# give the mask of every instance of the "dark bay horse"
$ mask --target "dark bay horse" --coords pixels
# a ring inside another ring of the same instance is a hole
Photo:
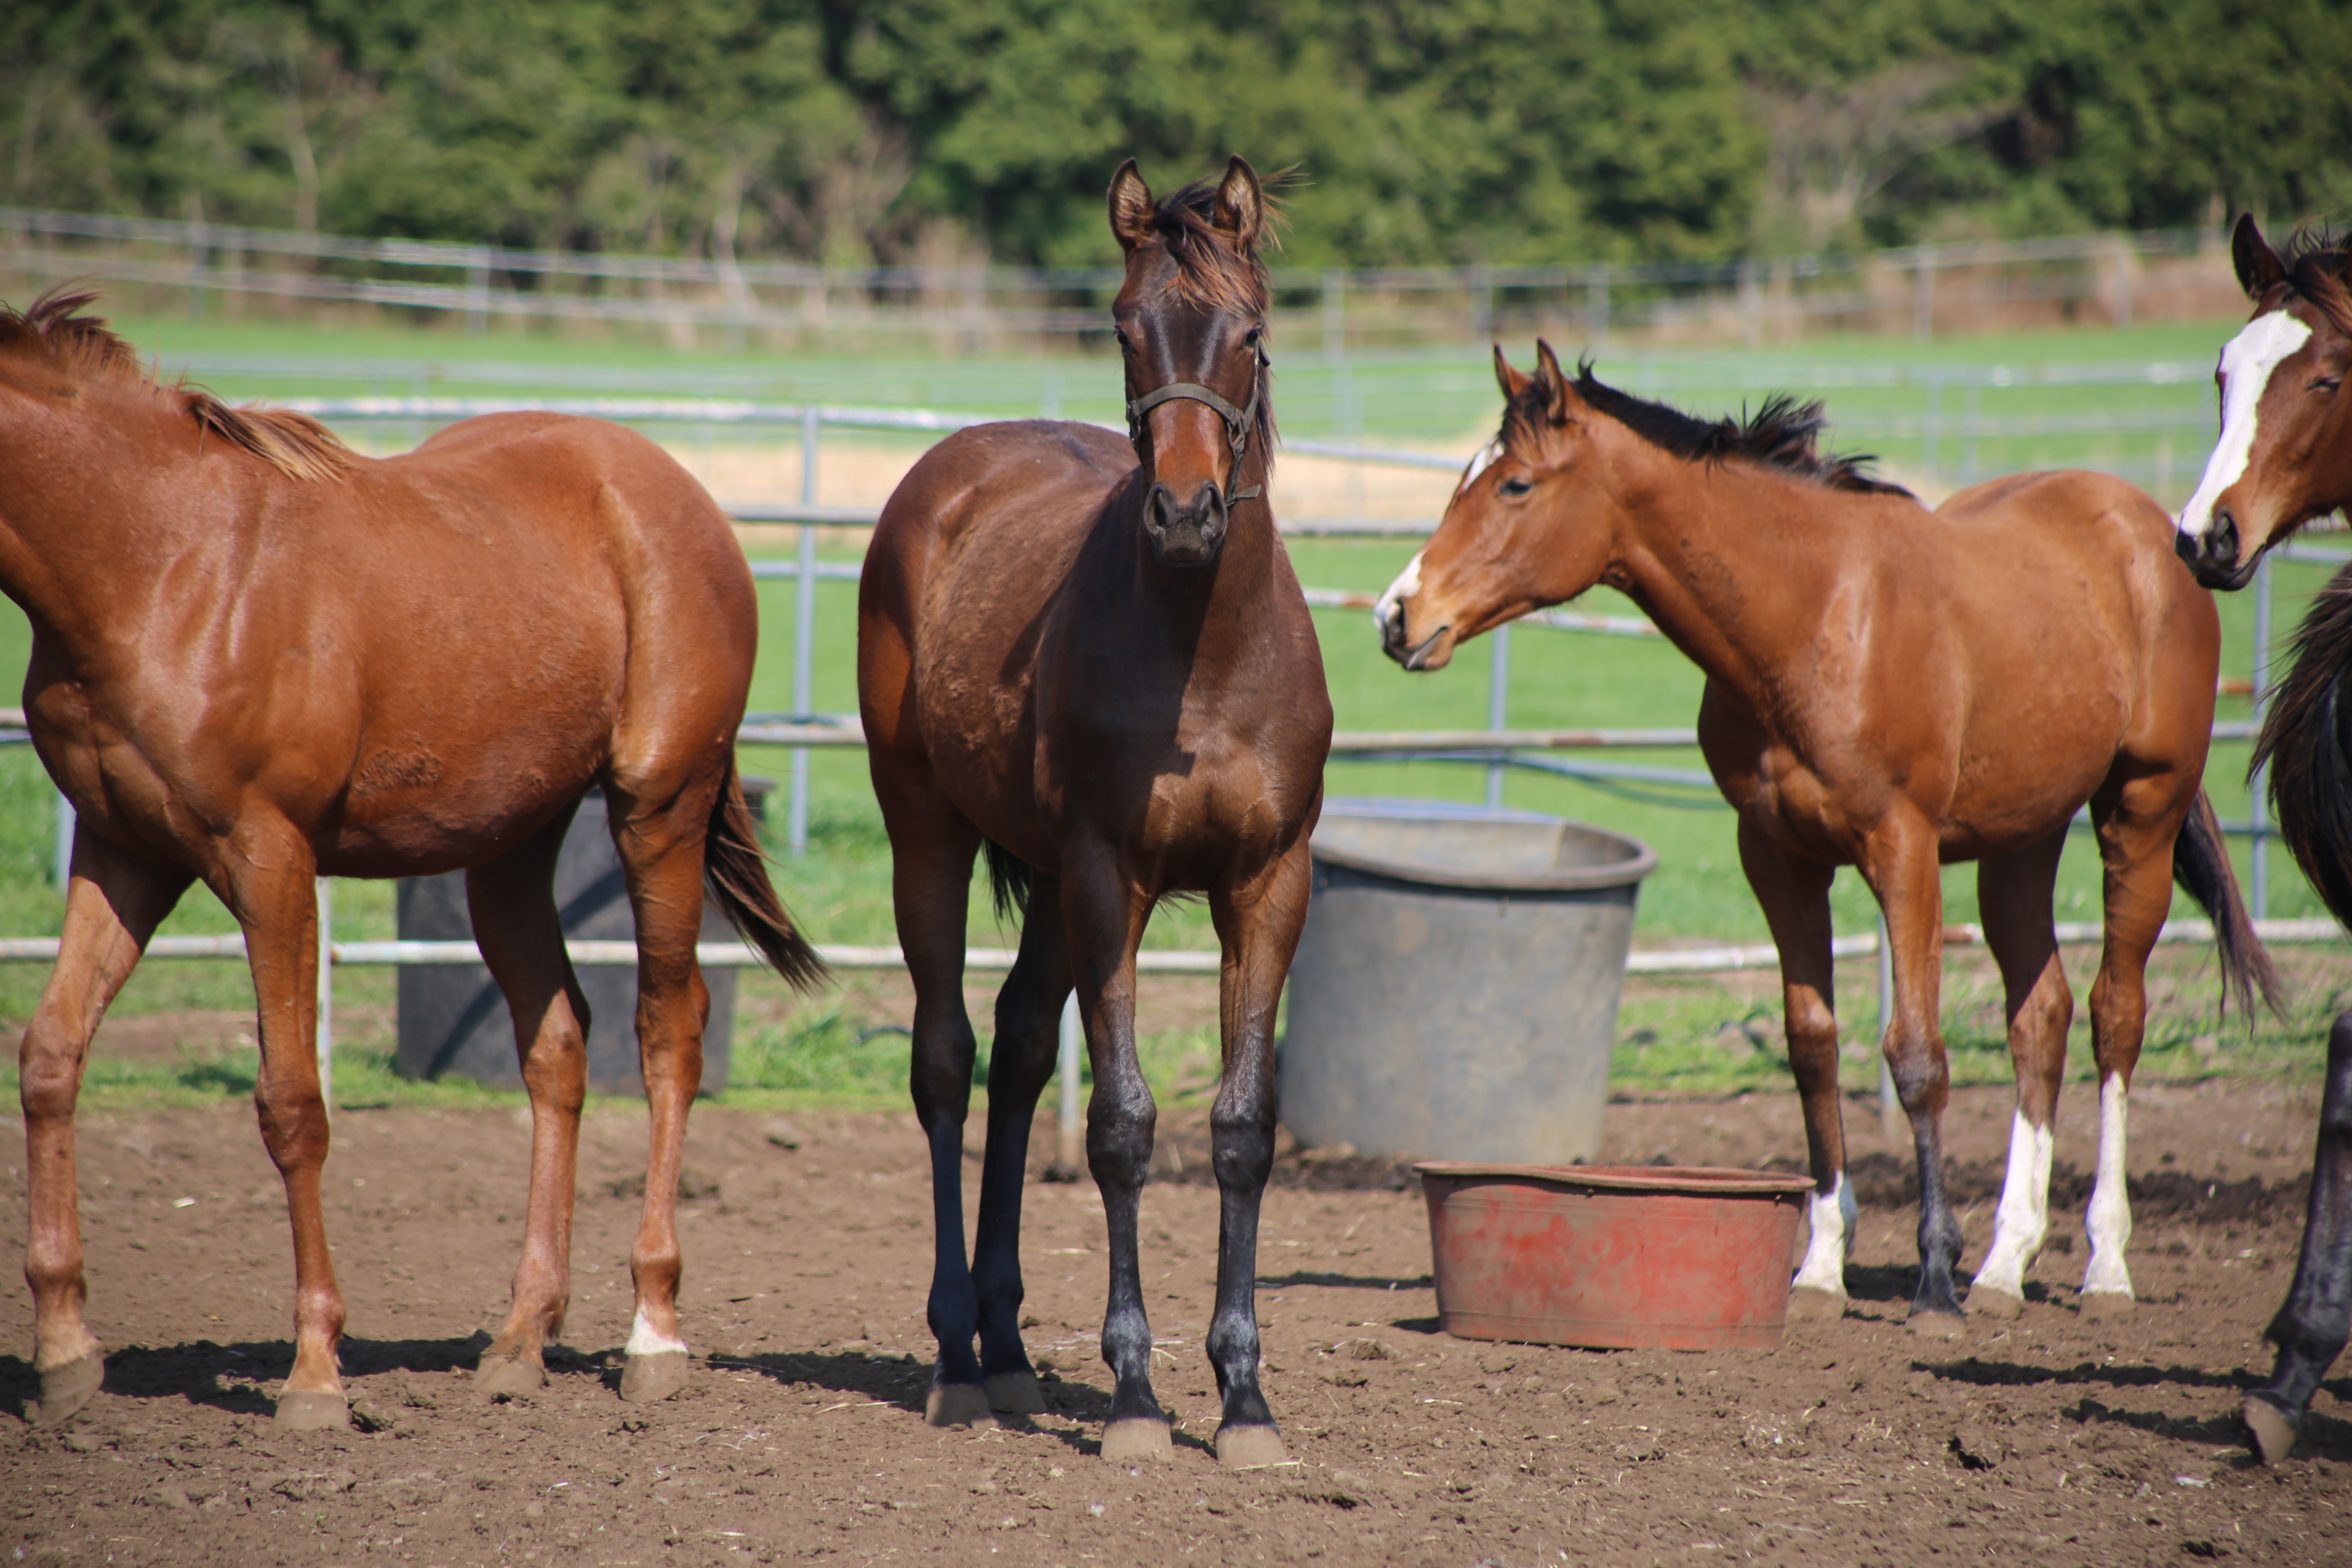
[[[1156,205],[1130,160],[1116,174],[1108,202],[1127,268],[1115,306],[1133,444],[1087,425],[1038,421],[979,426],[940,441],[909,473],[887,504],[866,559],[860,600],[859,690],[874,784],[892,844],[897,926],[916,988],[911,1094],[932,1158],[937,1256],[928,1312],[940,1351],[927,1417],[941,1426],[1045,1407],[1019,1333],[1021,1197],[1032,1111],[1055,1066],[1057,1016],[1075,986],[1094,1072],[1087,1150],[1108,1223],[1109,1283],[1101,1350],[1117,1380],[1102,1454],[1116,1460],[1168,1454],[1171,1430],[1150,1382],[1152,1343],[1139,1282],[1138,1222],[1156,1113],[1135,1049],[1135,956],[1150,912],[1170,893],[1204,891],[1222,944],[1223,1080],[1213,1111],[1213,1166],[1223,1196],[1218,1287],[1206,1347],[1223,1397],[1218,1457],[1232,1466],[1280,1461],[1284,1447],[1259,1386],[1255,1293],[1256,1225],[1276,1133],[1271,1028],[1309,897],[1308,837],[1318,816],[1332,721],[1317,639],[1265,494],[1273,430],[1264,348],[1267,282],[1257,251],[1268,202],[1249,165],[1234,157],[1221,182],[1191,184]],[[977,1235],[967,1265],[960,1194],[962,1137],[977,1045],[961,998],[970,879],[983,845],[1000,897],[1024,909],[1018,957],[997,1001]]]
[[[320,1174],[330,1139],[315,1058],[318,877],[420,876],[465,868],[474,930],[513,1013],[534,1120],[526,1238],[507,1321],[477,1374],[491,1394],[537,1387],[568,1302],[570,1228],[588,1017],[551,897],[555,856],[581,796],[593,783],[604,788],[637,925],[639,1035],[652,1131],[646,1201],[631,1261],[637,1303],[622,1394],[658,1398],[683,1383],[675,1197],[688,1110],[698,1082],[708,997],[694,954],[706,885],[772,963],[802,983],[820,971],[768,883],[732,760],[756,646],[753,584],[725,519],[695,480],[647,440],[599,421],[526,414],[469,419],[394,459],[365,459],[301,416],[231,408],[203,393],[154,382],[76,294],[51,294],[23,313],[0,309],[0,586],[29,616],[35,636],[24,705],[41,760],[79,814],[60,954],[20,1049],[30,1205],[28,1253],[43,1420],[64,1420],[100,1386],[101,1347],[85,1325],[72,1113],[91,1036],[163,918],[200,879],[243,927],[258,1005],[260,1130],[287,1190],[297,1272],[295,1359],[276,1414],[296,1427],[341,1423],[347,1413],[336,1353],[346,1314],[327,1244]]]
[[[1909,1321],[1925,1332],[1957,1332],[1963,1320],[1953,1278],[1963,1239],[1942,1179],[1939,1123],[1949,1079],[1937,1023],[1943,918],[1938,866],[1976,859],[1984,930],[2003,977],[2019,1098],[1993,1240],[1969,1297],[1979,1312],[2006,1318],[2020,1311],[2025,1269],[2044,1238],[2055,1108],[2073,1005],[2053,933],[2052,890],[2069,819],[2088,802],[2105,864],[2105,949],[2090,997],[2102,1127],[2081,1306],[2092,1316],[2128,1307],[2126,1101],[2145,1026],[2144,967],[2178,879],[2216,920],[2226,981],[2242,1005],[2270,981],[2201,787],[2214,701],[2220,629],[2212,603],[2173,557],[2168,518],[2122,481],[2084,472],[2014,476],[1963,491],[1936,510],[1814,447],[1822,413],[1776,397],[1748,421],[1705,422],[1604,385],[1584,366],[1571,378],[1542,344],[1532,378],[1495,358],[1507,405],[1502,435],[1470,465],[1436,533],[1377,607],[1385,650],[1411,669],[1440,668],[1463,639],[1604,582],[1628,594],[1706,675],[1698,734],[1711,773],[1738,816],[1738,852],[1782,961],[1787,1037],[1816,1181],[1811,1246],[1794,1281],[1792,1313],[1840,1312],[1853,1215],[1843,1143],[1828,892],[1836,866],[1857,866],[1885,912],[1895,999],[1882,1044],[1915,1133],[1921,1187],[1921,1274]]]
[[[2283,258],[2265,242],[2249,214],[2237,224],[2232,247],[2238,278],[2256,307],[2252,321],[2223,348],[2218,371],[2222,432],[2197,491],[2179,520],[2180,553],[2209,585],[2234,589],[2251,580],[2260,554],[2313,519],[2352,504],[2352,402],[2341,390],[2352,356],[2352,246],[2301,237]],[[2331,912],[2352,926],[2352,568],[2346,568],[2317,598],[2294,640],[2290,670],[2267,711],[2254,762],[2271,764],[2270,788],[2284,840]],[[2288,1297],[2267,1332],[2279,1349],[2272,1378],[2248,1394],[2242,1413],[2263,1458],[2274,1461],[2291,1452],[2315,1389],[2352,1333],[2352,1011],[2337,1016],[2331,1030],[2304,1247]]]

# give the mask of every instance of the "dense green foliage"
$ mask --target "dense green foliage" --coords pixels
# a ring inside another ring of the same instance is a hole
[[[1289,254],[1303,265],[1699,258],[1963,236],[2206,223],[2245,205],[2288,222],[2326,210],[2352,189],[2352,16],[2336,0],[1485,0],[1140,6],[1092,0],[74,0],[0,8],[0,200],[359,234],[825,260],[1103,262],[1099,196],[1112,166],[1132,153],[1163,185],[1242,149],[1262,168],[1299,167]]]

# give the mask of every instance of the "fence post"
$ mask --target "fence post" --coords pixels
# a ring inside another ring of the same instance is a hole
[[[69,889],[73,844],[78,818],[73,803],[60,791],[57,795],[55,815],[56,838],[54,856],[54,881],[61,895]]]
[[[1082,1166],[1082,1126],[1080,1117],[1080,1070],[1082,1037],[1076,993],[1073,991],[1066,999],[1060,1019],[1057,1069],[1059,1080],[1057,1141],[1057,1163],[1073,1181]]]
[[[468,336],[481,336],[486,330],[488,301],[488,273],[487,251],[478,247],[469,258],[467,268],[467,329]]]
[[[2253,580],[2254,647],[2252,667],[2253,714],[2258,728],[2267,708],[2272,625],[2273,574],[2270,554],[2261,556]],[[2251,842],[2248,899],[2249,913],[2256,920],[2267,918],[2267,850],[2270,834],[2265,770],[2257,769],[2249,775]]]
[[[796,717],[806,719],[813,708],[814,621],[815,610],[815,525],[803,521],[799,530],[794,630],[793,708]],[[806,849],[809,795],[809,750],[803,746],[792,752],[788,842],[791,854],[803,855]],[[803,406],[802,500],[805,507],[816,502],[820,436],[820,408],[811,400]]]
[[[1488,728],[1496,732],[1507,729],[1507,710],[1509,672],[1510,626],[1506,623],[1491,633],[1492,653],[1488,710]],[[1502,806],[1506,765],[1499,757],[1488,766],[1486,783],[1486,803],[1489,809]]]
[[[325,877],[316,879],[317,972],[317,1013],[315,1037],[316,1058],[323,1107],[331,1114],[333,1102],[332,1081],[333,1032],[332,927],[331,880]]]

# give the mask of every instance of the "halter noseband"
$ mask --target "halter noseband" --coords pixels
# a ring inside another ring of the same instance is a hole
[[[1140,453],[1146,419],[1150,411],[1170,401],[1189,400],[1203,403],[1217,413],[1226,426],[1233,461],[1225,488],[1228,505],[1259,498],[1263,492],[1262,485],[1237,491],[1233,488],[1238,481],[1250,435],[1257,416],[1262,383],[1259,372],[1271,364],[1261,345],[1255,349],[1249,401],[1240,408],[1214,390],[1198,383],[1179,382],[1164,384],[1129,402],[1127,406],[1130,440]]]

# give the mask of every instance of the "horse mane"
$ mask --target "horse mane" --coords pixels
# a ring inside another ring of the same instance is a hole
[[[2271,697],[2251,766],[2270,768],[2270,793],[2281,837],[2325,904],[2339,921],[2352,927],[2352,709],[2342,688],[2352,670],[2352,566],[2340,571],[2315,598],[2292,641],[2290,668]]]
[[[1842,491],[1916,498],[1906,489],[1865,471],[1876,458],[1867,454],[1822,454],[1816,441],[1828,422],[1820,400],[1799,404],[1788,394],[1771,394],[1752,415],[1706,421],[1659,402],[1644,399],[1604,384],[1594,375],[1592,360],[1579,361],[1575,388],[1582,399],[1660,449],[1687,460],[1708,464],[1740,459]],[[1548,396],[1533,379],[1506,406],[1506,434],[1515,426],[1527,436],[1541,429]]]
[[[231,406],[208,392],[181,381],[165,384],[142,366],[131,344],[109,328],[104,319],[84,312],[98,298],[95,291],[68,284],[48,290],[21,312],[0,303],[0,353],[42,358],[68,374],[133,386],[178,402],[197,426],[264,460],[298,481],[328,479],[352,466],[356,455],[311,416],[291,411]]]
[[[2339,235],[2306,225],[2297,228],[2278,256],[2291,291],[2309,300],[2341,334],[2352,338],[2352,287],[2347,287],[2347,272],[2352,270],[2352,236]]]
[[[1214,221],[1219,179],[1202,178],[1179,188],[1157,203],[1153,224],[1177,268],[1172,291],[1184,302],[1212,312],[1257,317],[1263,323],[1270,303],[1269,271],[1254,247],[1244,250]],[[1276,429],[1270,390],[1270,367],[1262,353],[1259,364],[1256,428],[1253,433],[1271,473]],[[1261,233],[1279,247],[1277,229],[1283,220],[1277,191],[1293,181],[1293,172],[1286,168],[1264,178],[1260,183],[1265,218]]]

